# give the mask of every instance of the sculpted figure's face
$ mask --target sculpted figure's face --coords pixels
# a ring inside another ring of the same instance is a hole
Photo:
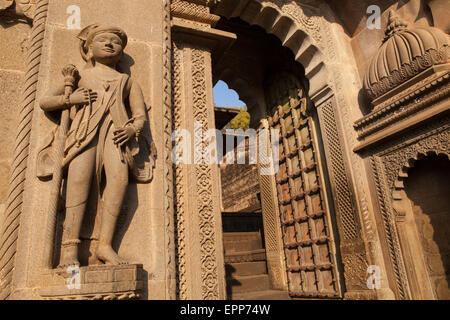
[[[101,33],[95,36],[92,42],[91,47],[92,54],[95,60],[107,60],[115,62],[118,62],[122,54],[123,50],[123,46],[120,37],[113,33],[108,33],[104,32],[106,33]]]

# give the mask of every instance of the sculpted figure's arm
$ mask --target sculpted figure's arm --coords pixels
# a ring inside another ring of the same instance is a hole
[[[137,82],[133,81],[131,87],[129,99],[132,116],[134,120],[133,124],[138,134],[143,130],[146,120],[146,108],[144,98],[141,87]]]
[[[71,94],[67,102],[64,95],[64,85],[60,85],[55,89],[53,90],[47,95],[40,100],[40,106],[43,110],[48,112],[53,111],[65,109],[70,107],[73,105],[83,105],[89,103],[89,101],[94,102],[97,98],[97,93],[91,90],[84,88],[79,88]]]
[[[144,127],[146,120],[146,110],[144,98],[142,91],[138,83],[134,81],[130,81],[130,85],[129,102],[132,115],[133,119],[133,123],[124,127],[125,128],[120,128],[114,131],[114,136],[113,138],[115,143],[121,146],[131,139],[134,135],[138,136],[142,131]]]

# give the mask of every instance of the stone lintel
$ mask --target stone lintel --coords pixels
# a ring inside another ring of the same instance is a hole
[[[172,25],[172,36],[174,41],[184,43],[194,44],[197,46],[210,50],[214,61],[219,61],[222,55],[233,43],[237,38],[236,34],[196,24],[186,20],[177,18],[173,18]]]
[[[199,23],[206,24],[210,26],[215,26],[220,19],[220,16],[211,14],[209,9],[203,1],[199,1],[196,3],[193,1],[174,0],[171,4],[171,13],[172,17],[175,17],[193,21]]]
[[[422,112],[418,113],[411,117],[403,120],[396,123],[391,126],[387,127],[373,135],[369,136],[365,139],[352,150],[355,152],[361,152],[382,142],[394,136],[399,134],[404,131],[429,119],[445,112],[449,110],[450,106],[447,101],[443,101],[438,104],[428,108]]]
[[[319,107],[330,99],[331,99],[334,94],[332,89],[331,89],[328,85],[318,90],[312,95],[310,97],[311,101],[313,102],[315,107]]]
[[[361,152],[377,145],[381,142],[398,134],[406,130],[410,127],[418,124],[447,111],[450,107],[443,99],[450,91],[450,63],[440,65],[432,66],[406,82],[375,100],[372,105],[374,106],[373,111],[355,122],[353,126],[358,134],[359,144],[352,150],[355,152]]]

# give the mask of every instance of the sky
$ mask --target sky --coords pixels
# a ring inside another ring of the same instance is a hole
[[[213,89],[214,101],[217,107],[244,107],[245,103],[240,100],[238,94],[233,90],[228,88],[227,84],[221,80],[219,80]]]

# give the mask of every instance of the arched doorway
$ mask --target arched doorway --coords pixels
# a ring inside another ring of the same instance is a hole
[[[213,62],[213,73],[214,81],[223,80],[239,93],[240,98],[245,102],[251,115],[251,126],[255,129],[266,128],[276,130],[280,133],[280,147],[278,151],[279,169],[276,175],[259,177],[267,265],[272,287],[286,289],[292,298],[327,298],[340,297],[341,292],[336,254],[336,242],[331,202],[329,196],[327,173],[324,164],[318,117],[307,94],[309,85],[303,67],[297,62],[291,50],[283,46],[278,38],[268,34],[259,26],[251,26],[238,18],[222,19],[215,28],[237,34],[237,41],[223,56],[220,61]],[[238,276],[235,280],[240,285],[242,279]]]
[[[419,285],[424,288],[422,298],[429,299],[450,299],[449,281],[450,243],[448,236],[450,232],[450,162],[447,157],[432,155],[415,162],[414,167],[408,171],[408,177],[405,183],[405,193],[409,203],[405,218],[406,222],[411,220],[410,228],[416,228],[418,238],[409,240],[417,242],[409,245],[403,243],[404,249],[411,250],[414,257],[412,261],[414,265],[414,274],[410,273],[410,278],[416,278]]]

